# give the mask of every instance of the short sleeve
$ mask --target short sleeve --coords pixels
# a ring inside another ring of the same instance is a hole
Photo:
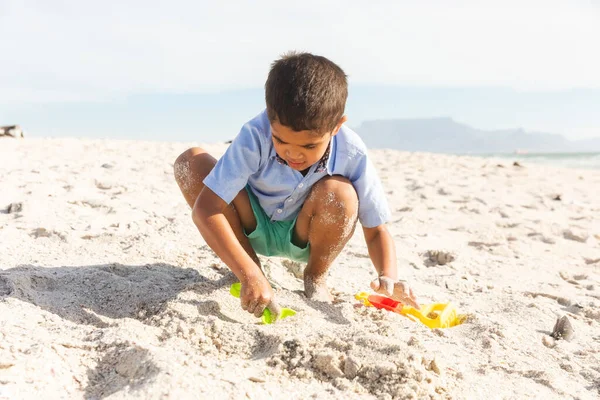
[[[240,191],[247,185],[248,179],[251,175],[259,170],[261,158],[261,139],[259,130],[250,124],[246,124],[230,145],[224,154],[218,161],[213,169],[204,180],[203,183],[229,205]]]
[[[358,215],[361,225],[367,228],[376,227],[389,221],[391,214],[381,182],[375,168],[365,153],[353,163],[348,177],[353,185],[357,193],[359,201],[359,206]]]

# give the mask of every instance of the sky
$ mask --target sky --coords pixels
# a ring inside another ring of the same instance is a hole
[[[0,0],[0,124],[11,118],[48,125],[48,132],[58,132],[63,125],[67,133],[66,117],[51,110],[75,110],[83,104],[98,105],[98,112],[88,121],[91,125],[103,113],[99,109],[126,103],[141,96],[177,96],[177,102],[189,95],[205,96],[262,88],[271,62],[287,50],[308,51],[326,56],[342,66],[349,76],[350,88],[404,88],[433,96],[430,104],[422,100],[420,108],[411,113],[401,110],[386,112],[386,116],[411,117],[447,115],[460,118],[481,128],[520,126],[532,130],[557,131],[573,138],[600,136],[600,105],[595,113],[594,106],[600,103],[600,53],[597,49],[600,36],[600,1],[509,0],[497,1],[336,1],[304,0],[300,2],[264,1],[203,1],[171,0],[167,2],[128,0],[117,2],[50,0]],[[512,93],[504,103],[497,101],[489,106],[506,110],[484,119],[471,111],[472,101],[444,110],[437,97],[458,90]],[[541,109],[520,119],[511,105],[533,98],[541,99]],[[109,114],[115,126],[125,121],[127,112],[119,116]],[[256,102],[251,101],[239,107],[255,107]],[[359,98],[353,107],[362,109]]]

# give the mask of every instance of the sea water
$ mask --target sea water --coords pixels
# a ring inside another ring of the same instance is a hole
[[[518,161],[525,164],[530,163],[549,164],[549,165],[572,168],[591,169],[600,169],[600,152],[594,152],[592,153],[537,153],[515,154],[487,154],[482,156],[487,157],[507,159],[514,161]]]

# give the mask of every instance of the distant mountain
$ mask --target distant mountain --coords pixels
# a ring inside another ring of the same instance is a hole
[[[577,141],[570,141],[558,134],[535,132],[526,132],[522,129],[490,130],[480,130],[444,117],[445,118],[411,119],[397,119],[365,121],[355,129],[369,148],[387,148],[410,151],[421,151],[445,153],[511,153],[517,151],[540,152],[586,152],[600,151],[600,138],[596,138]]]

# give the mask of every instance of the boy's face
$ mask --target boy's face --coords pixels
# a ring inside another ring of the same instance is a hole
[[[328,147],[331,137],[337,134],[342,124],[348,119],[344,116],[333,131],[318,135],[313,132],[308,130],[302,131],[295,131],[290,128],[280,124],[277,120],[271,122],[272,139],[276,151],[279,156],[287,162],[290,167],[298,171],[302,171],[310,167],[322,158]]]

